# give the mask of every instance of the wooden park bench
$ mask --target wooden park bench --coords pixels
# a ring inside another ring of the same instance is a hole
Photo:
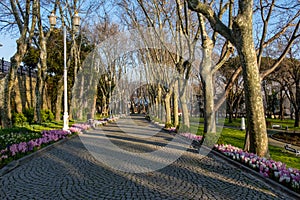
[[[286,144],[284,147],[285,150],[292,153],[295,153],[296,156],[300,156],[300,151],[299,151],[291,146],[291,144]]]

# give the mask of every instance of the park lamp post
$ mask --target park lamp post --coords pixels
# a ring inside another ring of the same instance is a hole
[[[62,24],[63,28],[63,34],[64,52],[64,105],[63,124],[63,130],[68,130],[69,128],[69,122],[68,107],[67,88],[67,62],[66,51],[67,47],[66,40],[66,27],[64,23]],[[73,25],[77,28],[80,24],[80,18],[77,12],[75,12],[75,14],[72,18]],[[53,11],[49,17],[49,20],[50,24],[53,28],[56,24],[56,16]]]

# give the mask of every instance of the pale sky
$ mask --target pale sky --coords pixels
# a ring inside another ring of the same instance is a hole
[[[16,39],[12,39],[12,37],[8,35],[4,35],[0,33],[0,44],[4,45],[0,47],[0,59],[4,58],[6,61],[9,61],[12,56],[13,56],[16,51]]]

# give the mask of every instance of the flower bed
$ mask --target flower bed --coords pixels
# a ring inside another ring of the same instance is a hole
[[[3,136],[0,137],[0,142],[6,140],[5,145],[0,143],[0,168],[12,161],[22,157],[43,147],[44,146],[48,145],[57,141],[65,138],[75,133],[80,134],[84,132],[84,130],[91,128],[91,123],[78,123],[72,125],[67,131],[61,130],[47,130],[40,133],[30,133],[20,136],[22,134],[15,133],[7,134],[10,136],[8,140],[7,137]],[[94,126],[104,125],[109,122],[115,122],[119,117],[111,117],[113,118],[108,118],[101,120],[93,120]]]
[[[298,193],[300,193],[300,170],[292,168],[287,168],[285,164],[281,162],[278,162],[257,156],[256,154],[245,152],[241,149],[230,145],[219,145],[215,144],[214,149],[228,157],[241,163],[257,171],[264,176],[272,179],[289,188]]]
[[[201,141],[203,137],[204,136],[198,135],[197,135],[190,133],[181,133],[179,134],[191,140]]]
[[[105,118],[100,120],[89,119],[87,123],[89,125],[94,128],[94,127],[103,126],[101,125],[106,125],[108,123],[114,122],[118,120],[120,118],[118,117],[113,117],[109,118]]]
[[[28,141],[24,141],[7,145],[8,146],[0,150],[0,168],[2,167],[9,162],[16,159],[20,158],[25,155],[29,153],[39,149],[42,147],[67,137],[75,133],[82,133],[82,131],[88,129],[90,125],[84,124],[73,124],[71,128],[67,131],[61,130],[50,130],[42,131],[41,133],[41,137],[32,139]]]
[[[91,125],[87,124],[83,123],[85,124],[73,124],[69,129],[70,132],[75,133],[79,133],[79,134],[83,133],[83,131],[88,129],[91,127],[89,126]]]

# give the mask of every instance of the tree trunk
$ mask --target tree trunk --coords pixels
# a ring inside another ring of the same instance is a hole
[[[298,81],[297,79],[295,83],[296,87],[296,100],[295,115],[294,127],[299,127],[300,113],[300,78]]]
[[[33,108],[34,106],[34,97],[33,93],[34,89],[33,88],[32,73],[32,68],[29,68],[29,72],[30,84],[30,90],[29,88],[30,92],[30,107]]]
[[[171,98],[171,91],[169,91],[165,96],[165,105],[166,115],[166,119],[165,124],[168,125],[172,124],[171,115],[171,100],[170,102]]]
[[[212,55],[213,43],[211,39],[209,39],[209,38],[204,30],[202,30],[202,35],[205,36],[202,40],[202,52],[203,56],[201,64],[199,71],[201,72],[201,79],[203,87],[204,101],[204,134],[207,133],[216,133],[216,123],[215,119],[214,100],[214,86],[213,82],[212,61]]]
[[[42,122],[41,115],[41,111],[43,108],[43,102],[44,104],[43,95],[43,90],[45,82],[46,77],[47,63],[47,53],[46,40],[44,36],[41,36],[39,43],[40,43],[40,56],[39,54],[40,61],[38,64],[38,68],[36,80],[36,85],[35,89],[36,93],[36,121],[37,123],[41,123]]]
[[[242,63],[244,83],[247,114],[247,124],[248,122],[247,133],[250,136],[246,138],[245,146],[247,150],[257,154],[262,157],[269,157],[268,146],[268,142],[262,97],[261,90],[261,83],[253,39],[253,24],[252,20],[253,14],[253,0],[248,0],[238,1],[238,15],[233,20],[232,29],[228,27],[219,20],[216,20],[216,14],[210,6],[204,3],[201,3],[196,0],[188,0],[189,8],[199,13],[202,13],[210,22],[212,28],[217,31],[233,44],[234,44],[239,54]]]
[[[234,116],[235,120],[237,117],[243,117],[244,114],[241,115],[243,116],[238,116],[240,105],[240,103],[242,99],[243,95],[241,94],[240,94],[236,102],[232,102],[232,110],[234,105],[235,107],[235,118]]]
[[[204,102],[204,133],[215,133],[216,131],[215,111],[214,110],[214,90],[212,80],[212,76],[210,72],[209,72],[203,76],[201,78],[203,86]]]
[[[162,119],[162,89],[159,85],[158,87],[157,98],[157,116],[161,121]]]
[[[233,32],[235,40],[235,45],[238,51],[242,65],[243,69],[243,73],[245,93],[245,97],[247,113],[247,133],[250,137],[246,137],[245,146],[247,151],[253,152],[262,157],[269,157],[268,146],[268,140],[265,120],[263,103],[261,91],[261,82],[260,77],[253,40],[252,27],[252,1],[245,1],[244,3],[240,3],[241,9],[243,13],[234,21],[233,26]]]
[[[55,119],[56,121],[60,121],[61,119],[62,103],[63,91],[64,93],[63,86],[63,77],[60,77],[62,78],[58,81],[57,90],[57,96],[55,106]]]
[[[42,109],[47,109],[52,110],[51,105],[50,97],[49,99],[48,96],[47,83],[45,79],[44,82],[42,90],[42,98],[43,100],[42,105]]]
[[[38,68],[36,80],[36,85],[35,90],[36,98],[35,115],[34,114],[36,123],[38,123],[38,124],[42,122],[41,115],[41,109],[42,97],[41,93],[42,83],[41,77],[42,75],[41,68],[40,64],[38,64]]]
[[[17,42],[17,51],[15,55],[11,58],[11,65],[9,71],[9,72],[6,77],[4,90],[4,94],[3,115],[3,126],[6,127],[11,127],[12,125],[12,119],[11,100],[11,91],[14,85],[16,77],[17,70],[20,65],[22,61],[22,59],[26,52],[27,48],[27,43],[26,43],[24,38],[20,38]]]
[[[179,84],[180,98],[179,96],[182,111],[182,115],[181,118],[184,129],[186,128],[188,129],[190,128],[189,115],[188,107],[186,97],[186,93],[185,80],[181,79],[180,78],[178,82]]]
[[[6,128],[11,127],[12,125],[12,121],[11,104],[11,91],[13,87],[15,78],[16,69],[13,69],[15,68],[11,66],[9,70],[9,72],[6,76],[5,84],[4,89],[4,96],[3,111],[2,116],[3,114],[3,127]]]
[[[107,100],[106,95],[103,95],[102,98],[102,113],[103,115],[107,115],[108,113],[107,104]]]
[[[174,121],[174,125],[176,128],[179,124],[178,107],[179,109],[178,104],[178,81],[176,81],[174,85],[173,94],[173,109]]]
[[[79,61],[78,57],[80,57],[78,49],[76,42],[75,34],[72,31],[72,41],[71,54],[70,58],[72,59],[73,57],[74,61],[73,79],[73,83],[75,83],[76,83],[78,76],[77,78],[77,73],[79,69]],[[69,119],[73,119],[73,112],[69,112]],[[74,109],[74,108],[76,109],[72,103],[68,105],[70,105],[70,111]],[[73,102],[72,97],[74,96],[70,95],[70,102]],[[74,86],[74,84],[73,84],[72,89]],[[95,94],[96,96],[98,95],[96,94]],[[95,111],[95,108],[94,109]]]
[[[284,104],[283,106],[284,102],[283,89],[281,89],[280,92],[280,104],[279,102],[280,106],[280,119],[283,120],[284,118]]]
[[[21,75],[17,77],[18,81],[19,89],[20,96],[22,109],[22,112],[24,112],[26,108],[27,98],[27,78],[25,74],[23,77],[22,73]]]
[[[232,117],[233,119],[233,106],[231,102],[230,102],[226,105],[228,105],[228,107],[229,121],[228,119],[229,123],[232,123],[233,122]]]
[[[93,99],[92,105],[90,113],[90,117],[91,119],[95,119],[96,106],[97,96],[96,94]]]

